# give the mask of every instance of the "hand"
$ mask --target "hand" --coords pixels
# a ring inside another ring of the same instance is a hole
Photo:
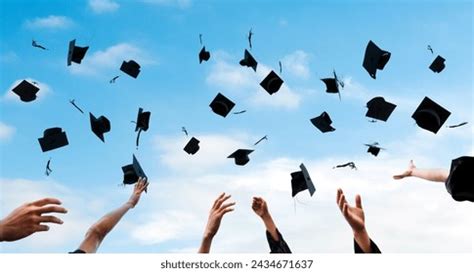
[[[359,233],[365,231],[365,221],[364,212],[362,208],[361,199],[360,195],[356,195],[355,200],[356,207],[350,206],[346,200],[342,189],[337,189],[337,203],[340,209],[346,220],[352,228],[354,233]]]
[[[232,196],[228,195],[226,196],[223,192],[215,201],[210,211],[209,217],[204,236],[206,238],[213,238],[219,229],[222,218],[225,214],[234,210],[233,206],[237,203],[233,202],[229,203],[223,203]]]
[[[416,167],[413,162],[413,160],[410,160],[409,165],[406,171],[400,174],[396,175],[393,176],[394,179],[398,180],[403,179],[403,178],[412,176],[413,172],[413,171]]]
[[[253,197],[252,208],[255,213],[262,218],[264,218],[268,216],[269,214],[268,207],[266,202],[263,198],[259,197]]]
[[[133,192],[128,202],[126,203],[130,204],[130,205],[133,209],[139,201],[140,199],[140,197],[144,190],[145,192],[149,184],[146,178],[142,178],[140,177],[136,184],[135,184]]]
[[[27,203],[19,207],[13,211],[4,219],[0,221],[0,241],[15,241],[27,237],[36,232],[49,231],[49,226],[42,224],[43,223],[50,223],[63,224],[62,220],[54,216],[48,215],[42,215],[48,213],[67,213],[66,209],[60,206],[61,201],[53,198],[45,198],[31,203]]]

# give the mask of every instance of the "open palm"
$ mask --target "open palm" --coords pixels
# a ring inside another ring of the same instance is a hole
[[[346,199],[342,189],[338,189],[337,194],[337,203],[342,213],[346,220],[355,232],[365,230],[365,218],[360,195],[356,195],[355,200],[355,206],[350,206]]]

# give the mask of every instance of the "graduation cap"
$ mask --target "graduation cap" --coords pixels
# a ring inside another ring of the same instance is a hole
[[[298,193],[302,191],[307,190],[309,191],[311,196],[315,193],[316,190],[307,170],[304,165],[305,164],[301,164],[300,167],[301,170],[296,172],[291,173],[292,198],[293,197],[295,197]]]
[[[138,132],[136,140],[136,145],[138,149],[140,136],[142,131],[147,131],[149,127],[149,123],[151,114],[151,112],[147,111],[148,112],[143,112],[143,108],[139,108],[138,114],[137,117],[135,132],[139,131]]]
[[[25,80],[22,80],[17,86],[12,89],[13,92],[19,96],[21,100],[25,102],[29,102],[35,100],[37,96],[36,97],[36,93],[40,90],[40,88]]]
[[[445,63],[445,59],[439,55],[438,55],[429,67],[433,72],[438,73],[439,73],[444,70],[445,66],[444,61]]]
[[[189,154],[193,154],[193,155],[200,149],[199,145],[200,141],[197,139],[193,137],[192,137],[188,143],[186,145],[183,150]]]
[[[364,144],[369,147],[367,151],[367,152],[373,154],[371,155],[377,156],[382,148],[381,149],[378,145],[378,143],[375,143],[371,144]]]
[[[207,52],[204,45],[199,54],[199,63],[202,63],[202,61],[208,61],[210,58],[210,53],[208,50]]]
[[[43,152],[45,152],[65,146],[69,144],[68,141],[66,134],[60,127],[55,127],[44,130],[43,135],[43,137],[38,139],[40,145]]]
[[[451,114],[450,112],[426,96],[413,114],[412,117],[416,122],[418,126],[424,129],[432,132],[436,134]]]
[[[210,106],[213,112],[225,118],[235,105],[236,104],[220,93],[218,93],[209,106]]]
[[[324,78],[320,80],[323,81],[325,83],[326,87],[326,92],[329,93],[339,93],[339,86],[337,80],[334,78]]]
[[[134,154],[133,156],[133,163],[122,167],[122,169],[124,176],[123,183],[126,184],[133,184],[137,182],[140,177],[143,178],[147,178],[147,177],[139,163]]]
[[[385,66],[388,62],[392,53],[381,49],[374,43],[370,40],[366,48],[363,62],[363,66],[374,80],[376,77],[376,70],[383,70]]]
[[[134,78],[138,78],[137,77],[140,72],[140,66],[138,63],[133,60],[129,60],[128,62],[124,61],[123,62],[120,68],[120,70],[132,77]]]
[[[239,62],[241,66],[245,66],[250,67],[256,72],[258,63],[257,62],[254,58],[249,52],[246,48],[244,54],[244,59],[243,59]]]
[[[368,101],[366,105],[368,109],[366,115],[366,117],[368,117],[379,120],[383,121],[387,121],[387,120],[396,107],[396,105],[386,101],[383,97],[375,97]]]
[[[464,156],[453,160],[451,164],[450,173],[447,180],[445,184],[447,190],[456,201],[469,201],[474,202],[474,171],[473,173],[474,165],[474,157]]]
[[[76,40],[75,39],[71,41],[70,40],[68,54],[67,65],[70,66],[72,62],[74,62],[78,64],[80,64],[86,53],[89,47],[88,46],[84,47],[80,47],[75,45]]]
[[[255,150],[242,149],[238,149],[233,153],[226,158],[234,158],[235,164],[241,166],[246,165],[249,161],[250,160],[248,155],[254,151]]]
[[[310,120],[313,125],[319,129],[323,133],[335,131],[336,129],[331,126],[332,122],[332,121],[328,113],[327,112],[323,112],[321,115]]]
[[[90,115],[90,119],[91,129],[96,136],[100,138],[103,142],[105,142],[103,134],[110,131],[111,127],[110,122],[105,116],[101,116],[97,119],[91,112]]]
[[[151,112],[147,111],[145,112],[144,113],[143,108],[139,108],[139,109],[136,122],[136,126],[135,130],[136,132],[140,130],[147,131],[149,127],[149,123],[151,115]]]
[[[271,95],[279,90],[282,85],[284,81],[272,70],[260,84],[267,92]]]

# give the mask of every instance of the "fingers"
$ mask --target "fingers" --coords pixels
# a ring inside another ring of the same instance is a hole
[[[42,199],[32,202],[31,205],[38,206],[44,206],[48,204],[53,204],[60,205],[61,203],[61,201],[55,198],[46,198]]]
[[[67,211],[64,207],[58,206],[47,206],[39,208],[35,211],[38,212],[39,214],[48,213],[67,213]]]
[[[219,209],[223,203],[231,197],[231,195],[230,195],[225,196],[224,194],[224,196],[220,198],[217,202],[215,206],[215,209]]]
[[[221,211],[221,216],[225,215],[225,214],[234,210],[234,208],[226,208],[228,209],[223,209],[225,210]]]
[[[45,225],[36,225],[34,228],[34,232],[42,232],[47,231],[49,230],[49,226]]]
[[[223,191],[223,193],[218,196],[218,197],[214,202],[212,207],[213,209],[217,207],[216,206],[220,199],[224,197],[225,193]]]
[[[343,215],[347,218],[349,217],[348,206],[348,204],[346,203],[342,205],[344,206],[343,207],[341,211],[342,211]]]
[[[60,219],[54,216],[43,216],[39,217],[39,223],[50,223],[63,224],[63,221]]]
[[[361,197],[358,193],[355,198],[355,201],[356,207],[362,209],[362,204]]]
[[[336,203],[339,204],[339,202],[340,198],[343,193],[342,189],[340,188],[337,189]]]
[[[348,202],[346,202],[344,194],[342,194],[339,196],[338,205],[341,211],[343,210],[343,206]]]
[[[221,212],[232,206],[233,206],[237,203],[236,202],[232,202],[230,203],[229,203],[222,205],[219,209]]]

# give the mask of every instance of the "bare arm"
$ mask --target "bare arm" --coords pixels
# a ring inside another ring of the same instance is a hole
[[[137,204],[143,191],[147,188],[148,184],[145,179],[140,178],[138,182],[135,185],[132,195],[128,201],[124,204],[115,210],[109,213],[104,216],[90,227],[83,241],[80,245],[79,249],[80,249],[87,253],[95,253],[99,247],[101,243],[106,236],[117,224],[125,214]]]
[[[198,253],[209,253],[212,243],[213,238],[217,233],[219,229],[222,218],[225,214],[234,210],[233,206],[235,205],[235,202],[227,203],[223,203],[232,196],[228,195],[226,196],[223,192],[215,201],[210,211],[208,221]]]
[[[278,235],[277,228],[269,212],[268,207],[265,200],[263,198],[259,197],[254,197],[253,199],[252,208],[257,215],[261,217],[262,221],[263,221],[267,231],[268,231],[273,239],[273,240],[278,241],[280,240]]]
[[[415,166],[412,160],[411,160],[408,167],[406,171],[398,175],[393,176],[393,178],[397,180],[402,179],[406,177],[415,177],[430,181],[437,182],[443,182],[443,184],[447,180],[449,175],[449,171],[445,169],[420,169]]]

